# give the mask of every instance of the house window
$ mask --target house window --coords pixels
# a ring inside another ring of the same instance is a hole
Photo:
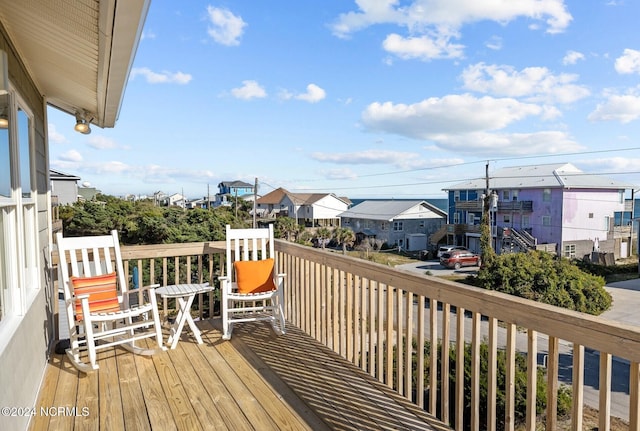
[[[604,229],[608,231],[610,228],[610,218],[609,216],[605,216],[604,219]]]
[[[460,191],[454,191],[454,202],[458,202],[460,199]]]
[[[594,215],[593,213],[589,213],[588,216],[589,219],[593,219]]]
[[[35,292],[39,289],[39,273],[37,214],[35,191],[35,169],[33,143],[33,116],[22,107],[23,103],[18,96],[11,93],[0,97],[0,107],[8,112],[9,125],[8,129],[0,129],[0,320],[4,320],[7,316],[19,316],[23,314],[35,296]]]
[[[550,202],[551,200],[551,189],[547,188],[546,187],[543,191],[543,201],[546,202]]]
[[[543,216],[542,219],[542,225],[547,227],[551,226],[551,217],[549,216]]]
[[[505,224],[509,224],[511,223],[511,219],[510,215],[506,215],[506,213],[503,217],[503,223]]]
[[[518,197],[519,193],[518,190],[512,190],[511,193],[512,201],[518,201]]]
[[[386,231],[388,229],[388,225],[387,222],[382,222],[381,225],[381,229],[382,231]]]
[[[564,248],[564,257],[569,258],[575,258],[576,256],[576,245],[574,244],[566,244]]]
[[[401,221],[394,221],[393,226],[393,230],[396,231],[403,231],[403,222]]]
[[[420,220],[419,224],[419,228],[422,229],[424,229],[425,225],[425,224],[424,220]]]
[[[501,194],[502,194],[501,199],[504,201],[509,201],[510,199],[510,191],[508,190],[503,190]]]
[[[454,215],[453,220],[453,224],[458,224],[459,222],[459,216],[458,212],[455,212]]]
[[[528,215],[522,215],[521,226],[523,229],[530,228],[530,216]]]

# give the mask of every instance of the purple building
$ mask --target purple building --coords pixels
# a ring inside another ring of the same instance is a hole
[[[554,164],[508,167],[489,174],[489,187],[492,198],[490,209],[493,243],[498,253],[523,251],[529,249],[543,249],[567,257],[581,257],[593,251],[612,252],[617,258],[630,256],[631,248],[633,199],[626,199],[626,192],[632,193],[635,186],[598,175],[585,173],[569,163]],[[474,251],[479,251],[480,224],[483,211],[483,198],[486,192],[486,177],[447,187],[449,222],[446,233],[441,240],[451,244],[465,245]]]

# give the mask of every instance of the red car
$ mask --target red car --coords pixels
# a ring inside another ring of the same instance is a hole
[[[443,253],[440,258],[440,264],[447,268],[451,268],[458,269],[464,266],[480,266],[481,262],[480,255],[467,250],[454,250],[449,252]]]

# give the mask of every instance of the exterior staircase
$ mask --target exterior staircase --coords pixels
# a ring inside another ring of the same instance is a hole
[[[513,228],[509,228],[509,235],[504,237],[503,244],[503,249],[506,251],[514,252],[516,247],[520,249],[520,251],[525,251],[535,249],[537,244],[537,239],[528,232],[524,230],[518,230]]]
[[[447,235],[448,231],[447,225],[446,224],[442,226],[441,227],[441,228],[431,235],[430,240],[430,244],[435,245],[437,245],[440,241],[443,238]]]

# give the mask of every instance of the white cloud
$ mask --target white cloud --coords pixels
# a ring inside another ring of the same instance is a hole
[[[326,94],[325,90],[315,84],[312,83],[306,86],[307,91],[304,93],[295,94],[285,89],[281,90],[278,94],[278,97],[284,100],[296,99],[306,101],[312,103],[316,103],[326,98]]]
[[[312,83],[306,86],[307,92],[305,93],[299,94],[295,96],[296,99],[306,101],[311,103],[315,103],[322,100],[327,96],[325,90],[315,84]]]
[[[149,68],[133,68],[130,75],[132,80],[139,75],[144,77],[148,83],[152,84],[169,83],[176,83],[182,85],[189,83],[192,79],[192,75],[181,72],[177,72],[173,73],[169,72],[163,72],[159,73],[151,71]]]
[[[425,35],[418,37],[403,37],[395,33],[387,36],[383,43],[384,50],[397,56],[403,59],[417,59],[424,60],[448,58],[459,58],[463,57],[464,46],[450,43],[450,37],[439,36],[433,37]]]
[[[55,125],[49,122],[48,127],[48,138],[50,143],[57,144],[64,144],[69,142],[65,135],[57,131],[57,129]]]
[[[501,96],[524,98],[528,101],[543,101],[549,103],[571,103],[588,96],[590,92],[586,87],[575,84],[578,79],[578,75],[566,73],[555,75],[546,68],[542,67],[528,67],[518,71],[510,66],[500,65],[487,65],[483,63],[477,63],[466,68],[461,75],[464,88],[473,91]]]
[[[114,149],[121,148],[115,141],[103,136],[95,136],[91,136],[87,139],[87,143],[90,147],[101,150],[106,149]]]
[[[615,69],[618,73],[623,74],[640,74],[640,51],[631,49],[625,49],[622,56],[618,57],[615,62]]]
[[[458,134],[486,130],[494,130],[501,129],[516,121],[532,116],[539,116],[546,113],[544,109],[538,105],[523,103],[511,98],[494,98],[486,96],[480,99],[468,94],[461,95],[450,95],[440,98],[430,98],[411,105],[375,102],[369,105],[362,114],[363,124],[370,129],[392,133],[416,139],[433,139],[441,134]]]
[[[82,162],[83,160],[81,153],[76,150],[70,150],[61,154],[59,157],[60,160],[66,162]]]
[[[218,43],[228,46],[240,45],[240,39],[243,35],[244,29],[247,25],[240,16],[235,15],[227,9],[208,6],[207,11],[211,25],[208,29],[208,34]]]
[[[385,150],[379,150],[369,150],[346,153],[330,153],[316,152],[310,155],[316,161],[340,164],[360,165],[383,164],[392,165],[401,169],[413,169],[426,166],[426,162],[421,159],[420,153],[410,152],[404,152]]]
[[[585,149],[565,133],[560,131],[543,131],[530,133],[497,133],[477,132],[459,135],[440,135],[434,139],[439,147],[449,151],[464,152],[468,154],[500,156],[554,154],[579,151]]]
[[[604,103],[598,104],[595,110],[589,114],[588,119],[591,121],[616,121],[625,124],[640,118],[640,96],[632,91],[628,94],[613,94],[607,95],[607,99]]]
[[[263,87],[261,87],[257,81],[251,80],[245,80],[242,87],[235,88],[231,90],[232,95],[238,99],[249,100],[257,98],[263,98],[267,96],[267,94]]]
[[[584,60],[585,58],[584,54],[581,53],[576,51],[570,50],[569,50],[563,58],[562,63],[565,65],[571,65],[575,64],[580,60]]]
[[[358,10],[341,14],[332,25],[333,33],[339,37],[345,37],[354,32],[375,24],[394,24],[406,27],[412,32],[417,32],[427,27],[441,31],[455,30],[466,24],[483,21],[495,21],[503,24],[522,18],[546,23],[548,33],[558,33],[564,31],[572,20],[563,0],[522,0],[518,1],[506,0],[481,1],[473,0],[414,0],[408,4],[397,0],[357,0]]]
[[[503,46],[503,41],[501,37],[497,36],[492,36],[485,44],[486,47],[493,50],[501,50]]]
[[[358,176],[354,171],[349,168],[343,168],[339,169],[321,170],[319,173],[328,179],[335,180],[356,179]]]
[[[608,158],[601,158],[585,160],[582,160],[575,162],[581,166],[585,165],[590,166],[600,171],[611,172],[618,172],[627,174],[630,172],[636,172],[637,168],[640,164],[640,158],[614,157]]]

